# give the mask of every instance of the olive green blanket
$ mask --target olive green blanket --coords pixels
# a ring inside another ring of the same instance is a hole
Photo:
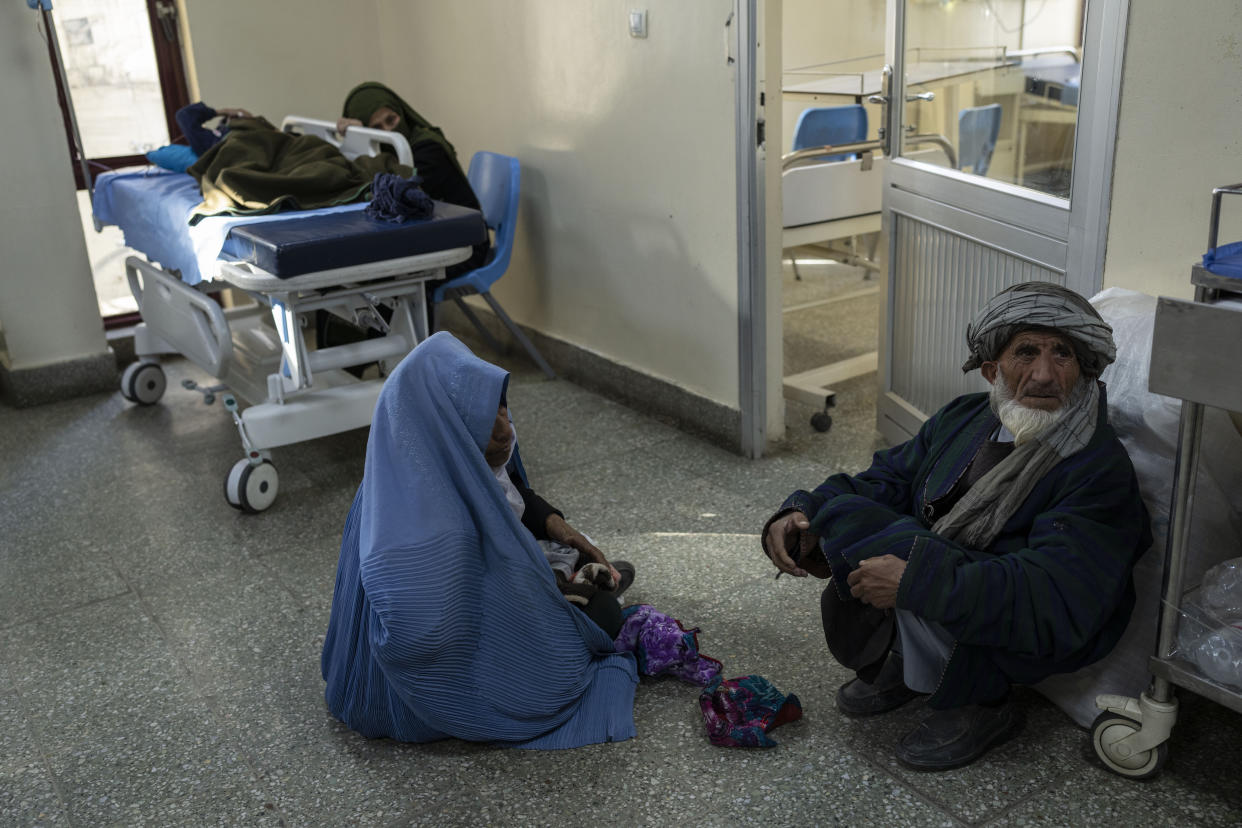
[[[334,146],[315,136],[290,134],[281,131],[263,118],[238,118],[230,121],[228,134],[205,153],[186,171],[199,182],[205,200],[191,213],[191,225],[206,216],[219,214],[248,215],[290,210],[327,207],[367,199],[375,173],[386,172],[408,177],[414,174],[412,168],[398,163],[393,155],[382,153],[376,157],[362,156],[350,161]]]

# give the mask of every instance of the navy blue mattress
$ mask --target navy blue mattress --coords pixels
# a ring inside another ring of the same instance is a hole
[[[238,226],[231,228],[221,252],[223,258],[250,263],[277,277],[288,278],[309,273],[475,245],[488,240],[487,229],[480,211],[436,201],[432,219],[392,223],[371,219],[362,210]]]

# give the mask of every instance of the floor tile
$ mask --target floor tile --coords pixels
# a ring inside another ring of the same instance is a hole
[[[46,760],[31,733],[23,710],[4,668],[0,666],[0,825],[68,825],[68,810],[56,791]]]
[[[783,318],[784,356],[784,375],[794,375],[865,354],[878,348],[880,298],[877,292],[855,298],[840,298],[828,304],[785,311]]]
[[[264,808],[265,792],[234,736],[219,723],[170,650],[157,624],[130,595],[1,632],[0,653],[37,743],[65,797],[73,821],[78,824],[199,824],[205,819],[275,825],[280,815]]]

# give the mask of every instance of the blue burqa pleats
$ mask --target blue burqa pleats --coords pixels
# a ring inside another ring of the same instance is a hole
[[[419,344],[388,378],[377,402],[367,448],[364,476],[345,524],[331,614],[321,662],[329,711],[365,736],[420,742],[450,737],[530,748],[567,748],[634,737],[633,700],[637,676],[632,656],[617,652],[606,634],[558,593],[552,571],[533,537],[514,515],[483,455],[509,374],[477,358],[450,334],[441,332]]]

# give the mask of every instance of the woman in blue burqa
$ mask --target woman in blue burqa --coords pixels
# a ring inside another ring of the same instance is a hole
[[[511,428],[505,434],[507,371],[480,360],[450,334],[441,332],[417,346],[387,379],[377,402],[368,443],[364,475],[344,528],[331,615],[321,662],[329,710],[364,736],[420,742],[452,737],[529,748],[567,748],[634,737],[632,709],[637,676],[633,656],[615,651],[611,635],[564,595],[543,548],[520,517],[511,488],[499,479],[515,439]],[[598,565],[616,573],[596,549]]]

